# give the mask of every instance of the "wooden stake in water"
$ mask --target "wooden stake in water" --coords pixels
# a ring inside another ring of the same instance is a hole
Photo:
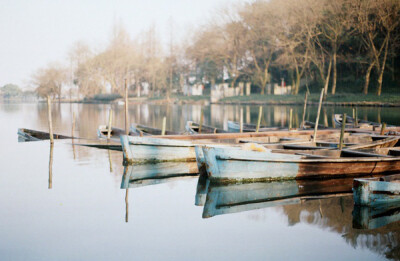
[[[386,123],[383,123],[381,129],[380,135],[384,135],[386,127]]]
[[[244,132],[243,131],[243,108],[240,108],[240,122],[239,120],[240,128],[240,133]]]
[[[199,126],[198,133],[201,134],[203,121],[204,115],[203,106],[201,109],[200,121]]]
[[[289,130],[293,129],[292,128],[293,122],[293,110],[294,109],[290,108],[289,117]]]
[[[262,112],[262,106],[259,107],[259,112],[257,125],[256,128],[256,132],[259,132],[260,124],[261,124]]]
[[[51,100],[49,94],[47,97],[48,116],[49,130],[50,143],[53,144],[54,142],[53,130],[52,121],[52,115],[51,110],[52,112],[51,105]]]
[[[339,145],[339,150],[342,150],[343,146],[344,133],[345,133],[346,117],[347,117],[346,113],[343,113],[342,118],[342,123],[340,136]]]
[[[305,96],[303,111],[302,120],[302,124],[301,128],[304,128],[305,122],[306,109],[307,105],[308,93],[308,91],[306,91]]]
[[[71,133],[72,139],[74,138],[75,128],[76,121],[75,116],[75,112],[73,112],[72,127]]]
[[[129,127],[128,116],[129,118],[128,111],[128,94],[127,79],[125,79],[125,134],[128,135],[129,135]]]
[[[111,136],[112,126],[112,110],[110,107],[109,112],[109,119],[108,124],[107,139],[109,140]]]
[[[125,222],[128,223],[129,211],[128,213],[129,209],[129,201],[128,203],[129,195],[129,189],[126,189],[126,193],[125,198],[126,209]]]
[[[162,130],[161,135],[165,135],[166,127],[166,117],[165,116],[163,117]]]
[[[52,189],[52,173],[53,157],[53,150],[54,144],[52,143],[50,143],[50,148],[49,165],[49,176],[48,185],[48,189]]]
[[[319,122],[320,114],[322,105],[322,101],[324,94],[324,88],[322,88],[320,96],[319,104],[317,113],[317,117],[316,119],[314,133],[313,138],[313,142],[315,142],[316,141],[317,133]]]
[[[358,127],[358,114],[357,107],[355,107],[355,119],[354,117],[355,121],[355,127]]]

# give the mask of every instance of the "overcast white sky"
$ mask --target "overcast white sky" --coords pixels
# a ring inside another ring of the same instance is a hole
[[[127,30],[131,36],[135,35],[147,29],[153,22],[161,34],[168,30],[168,21],[171,16],[177,28],[184,29],[189,25],[195,25],[199,23],[204,23],[215,9],[228,4],[247,1],[245,0],[130,0],[34,0],[0,0],[0,87],[8,83],[14,83],[25,89],[29,84],[29,80],[33,72],[39,68],[46,66],[50,62],[65,62],[68,51],[75,42],[84,41],[92,47],[99,47],[106,44],[111,33],[114,22],[121,22]]]

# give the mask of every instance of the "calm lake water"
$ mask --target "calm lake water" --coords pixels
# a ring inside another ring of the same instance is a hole
[[[3,126],[0,131],[0,260],[314,260],[361,260],[400,259],[400,226],[398,210],[383,210],[378,213],[369,213],[364,209],[354,209],[351,196],[310,199],[298,199],[270,204],[265,198],[257,198],[262,194],[281,187],[301,190],[307,188],[308,184],[297,182],[243,186],[213,187],[197,177],[173,178],[156,184],[146,183],[127,190],[120,188],[124,170],[121,152],[102,150],[74,145],[68,140],[56,141],[54,145],[52,172],[49,180],[49,162],[50,146],[48,141],[18,143],[17,129],[22,127],[47,131],[47,109],[45,104],[0,104],[0,118]],[[77,125],[75,135],[90,139],[97,139],[97,126],[107,122],[109,105],[53,104],[53,119],[56,133],[71,135],[72,114],[76,113]],[[130,110],[130,121],[157,127],[162,126],[162,117],[167,116],[167,129],[182,131],[187,120],[199,121],[201,106],[193,105],[131,105]],[[205,124],[226,128],[227,120],[239,120],[240,106],[227,106],[213,105],[204,108]],[[358,108],[359,118],[400,125],[400,108],[365,108]],[[287,126],[290,106],[264,106],[263,124],[273,126]],[[215,205],[216,200],[223,200],[225,193],[236,190],[245,191],[244,197],[230,207],[223,204]],[[352,108],[342,107],[327,107],[323,112],[320,123],[332,124],[332,114],[346,112],[352,116]],[[243,106],[245,122],[257,122],[258,106]],[[123,106],[114,106],[114,126],[124,127]],[[293,106],[295,125],[301,122],[302,106]],[[317,107],[310,107],[305,118],[315,121]]]

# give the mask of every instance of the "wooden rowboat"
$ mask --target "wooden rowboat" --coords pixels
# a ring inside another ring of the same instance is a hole
[[[228,121],[227,126],[228,124],[228,131],[231,132],[240,132],[240,123],[232,121]],[[257,127],[257,125],[256,124],[244,123],[243,126],[243,132],[255,132]],[[272,131],[276,131],[281,129],[283,128],[277,127],[272,127],[264,126],[260,126],[259,128],[259,132]]]
[[[122,145],[122,149],[124,153],[124,162],[127,164],[149,162],[182,161],[196,161],[196,156],[194,147],[197,145],[216,144],[227,143],[236,143],[243,139],[249,140],[270,137],[278,138],[291,137],[295,137],[307,135],[312,135],[314,131],[308,130],[304,130],[296,131],[278,131],[254,133],[227,133],[207,134],[185,135],[145,136],[147,137],[131,136],[122,135],[120,140]],[[321,130],[318,135],[337,135],[339,130],[328,129],[330,130]],[[353,130],[347,130],[350,132]]]
[[[355,205],[368,206],[375,206],[394,203],[400,203],[400,174],[383,177],[375,178],[355,179],[353,185],[353,191],[354,201]]]
[[[198,134],[199,132],[199,123],[198,123],[191,121],[187,121],[185,128],[188,133],[191,134]],[[201,133],[228,133],[228,131],[210,126],[202,124]]]
[[[130,129],[134,136],[145,136],[156,135],[160,135],[162,134],[162,130],[157,128],[154,128],[138,124],[131,124]],[[177,132],[166,130],[165,133],[165,135],[178,135],[181,133]]]
[[[342,178],[338,179],[318,180],[296,180],[278,181],[230,184],[210,183],[208,189],[203,211],[203,218],[209,218],[217,215],[228,214],[264,208],[293,204],[299,204],[308,200],[321,199],[331,197],[337,197],[351,195],[352,182],[353,178]]]
[[[357,119],[357,124],[358,128],[372,130],[380,128],[382,125],[382,124],[375,122],[365,120]],[[355,127],[356,123],[356,119],[353,118],[349,116],[346,116],[346,128],[351,128]],[[343,120],[342,117],[344,117],[340,114],[335,114],[334,116],[334,120],[337,127],[341,127],[342,125]],[[394,128],[397,126],[391,125],[387,125],[386,127],[389,129]]]
[[[120,128],[114,127],[111,128],[110,138],[114,140],[119,140],[121,135],[123,135],[125,134],[125,130]],[[107,139],[108,131],[108,126],[106,125],[100,125],[98,128],[97,133],[99,138],[103,139]],[[137,135],[131,131],[130,130],[129,135]]]
[[[366,152],[359,153],[359,152],[350,150],[344,151],[333,151],[340,155],[325,155],[325,153],[320,155],[315,150],[313,154],[309,153],[288,154],[271,152],[271,150],[261,151],[254,151],[236,147],[224,146],[226,147],[215,147],[203,146],[202,149],[206,171],[209,177],[218,181],[223,182],[249,181],[260,180],[298,179],[309,178],[328,178],[348,176],[356,176],[372,174],[384,174],[400,172],[400,157],[393,156],[389,155],[389,149],[387,155],[370,154]],[[358,155],[349,157],[345,153],[355,154]]]
[[[209,134],[185,135],[145,136],[147,137],[121,135],[120,139],[122,147],[124,159],[124,163],[128,164],[149,162],[184,161],[196,161],[195,146],[198,145],[214,144],[224,142],[235,142],[236,139],[243,138],[249,139],[253,137],[259,137],[277,136],[275,137],[295,136],[300,134],[304,135],[308,135],[312,134],[312,131],[281,131],[277,132],[247,133],[231,133]],[[321,130],[321,134],[326,134],[338,132],[338,130]]]
[[[36,141],[45,140],[49,140],[50,138],[50,134],[47,132],[40,131],[29,129],[23,128],[19,128],[18,131],[18,141],[21,142]],[[73,138],[68,136],[57,134],[53,134],[54,139],[70,139]]]

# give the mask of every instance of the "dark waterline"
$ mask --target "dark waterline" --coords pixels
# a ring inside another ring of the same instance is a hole
[[[120,189],[123,171],[121,152],[73,146],[70,140],[56,141],[52,151],[53,159],[51,178],[49,171],[50,146],[48,141],[24,143],[17,143],[17,129],[22,127],[47,131],[47,109],[45,104],[0,104],[0,114],[3,125],[1,129],[0,200],[1,207],[0,224],[0,260],[141,260],[259,260],[274,259],[307,260],[311,259],[342,260],[372,260],[390,258],[399,259],[400,222],[393,222],[374,229],[353,229],[353,197],[348,196],[314,200],[272,207],[248,204],[240,211],[229,214],[221,214],[208,218],[202,218],[204,211],[203,206],[196,206],[195,201],[205,196],[198,187],[198,177],[173,178],[155,185],[144,184],[128,190]],[[72,115],[75,111],[77,121],[76,136],[95,139],[98,125],[107,123],[109,105],[53,104],[53,119],[56,133],[71,135]],[[187,120],[199,121],[201,106],[193,105],[178,106],[132,105],[130,109],[130,121],[161,128],[163,116],[167,116],[167,129],[182,131]],[[205,124],[226,127],[227,120],[239,120],[240,106],[233,105],[212,105],[204,108]],[[294,110],[295,126],[301,122],[302,106],[264,106],[263,124],[274,126],[287,126],[290,107]],[[377,108],[363,107],[358,109],[359,118],[391,124],[400,124],[400,108]],[[328,107],[323,113],[320,124],[324,124],[325,115],[329,126],[334,112],[352,114],[352,109],[345,107]],[[257,122],[258,106],[243,106],[245,122]],[[115,106],[115,126],[124,127],[123,106]],[[317,107],[310,107],[306,118],[314,122]]]

